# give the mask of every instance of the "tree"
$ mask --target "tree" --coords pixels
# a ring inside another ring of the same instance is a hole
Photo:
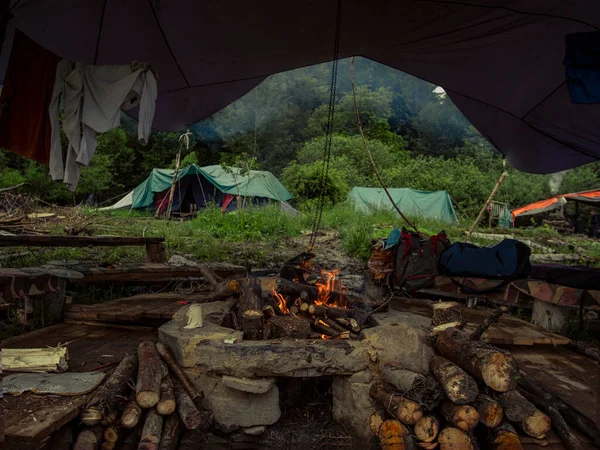
[[[334,167],[329,168],[328,175],[325,180],[323,189],[321,189],[321,177],[323,169],[323,161],[317,161],[307,164],[298,164],[294,161],[284,169],[281,175],[281,179],[283,183],[291,192],[297,202],[304,202],[314,200],[319,198],[322,192],[328,204],[333,204],[344,200],[349,190],[349,186],[346,182],[343,173]]]

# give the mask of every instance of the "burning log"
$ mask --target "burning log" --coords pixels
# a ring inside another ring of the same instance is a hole
[[[121,417],[121,425],[125,428],[129,429],[133,428],[138,424],[140,419],[142,415],[142,409],[137,403],[135,399],[135,394],[132,394],[131,398],[126,405]]]
[[[474,428],[479,423],[479,415],[476,409],[469,405],[458,405],[448,401],[447,401],[442,404],[441,411],[447,421],[462,431],[468,431]]]
[[[524,372],[520,372],[520,377],[518,381],[520,387],[532,395],[527,398],[542,410],[547,412],[551,410],[544,409],[547,405],[557,412],[568,423],[583,433],[591,437],[598,447],[600,444],[600,428],[590,419],[565,402],[550,391],[538,383],[532,378]]]
[[[308,338],[310,331],[310,323],[306,320],[292,316],[275,316],[270,320],[271,336],[273,339],[284,338],[294,338],[303,339]]]
[[[502,423],[504,416],[504,412],[502,406],[496,401],[490,397],[482,394],[480,394],[475,401],[474,405],[479,413],[479,422],[489,428],[494,428],[498,426]]]
[[[335,337],[339,334],[337,331],[330,327],[319,319],[317,318],[315,321],[310,323],[310,327],[315,331],[323,335],[325,335],[331,337]]]
[[[335,336],[330,339],[334,340],[339,340],[346,339],[350,339],[351,336],[349,331],[345,330],[347,331],[340,332]]]
[[[98,449],[102,440],[103,434],[103,428],[99,425],[84,430],[79,433],[73,446],[73,450],[93,450]]]
[[[402,423],[396,420],[386,420],[381,425],[378,431],[378,436],[382,450],[411,450],[415,448],[414,441],[410,432]]]
[[[432,305],[433,312],[432,323],[431,322],[432,327],[436,327],[443,324],[454,322],[462,322],[463,319],[460,304],[455,302],[444,302],[438,303]]]
[[[352,318],[337,318],[336,321],[338,323],[347,329],[351,330],[354,333],[360,333],[361,329],[361,328],[357,320]]]
[[[417,403],[398,394],[391,394],[385,391],[383,385],[379,383],[373,383],[368,394],[381,405],[386,411],[406,425],[413,425],[422,418],[423,414],[421,408]]]
[[[135,379],[138,368],[138,359],[136,355],[130,355],[122,359],[109,378],[94,394],[90,400],[86,405],[82,414],[82,420],[84,424],[90,426],[99,424],[103,417],[116,408],[117,403],[121,401],[120,398],[127,390],[129,380]]]
[[[163,417],[153,408],[147,414],[138,450],[158,450],[158,446],[160,442],[161,438],[163,423]]]
[[[163,343],[159,342],[155,345],[161,357],[168,367],[171,375],[178,381],[188,394],[193,401],[195,401],[201,396],[196,390],[194,386],[178,364],[169,350]]]
[[[297,283],[280,277],[277,280],[276,289],[278,293],[292,296],[296,298],[300,298],[303,292],[307,292],[309,300],[314,301],[319,299],[319,288],[316,286],[307,284]],[[369,302],[359,296],[347,293],[342,293],[331,289],[327,302],[328,304],[345,306],[364,309],[375,308],[384,304],[384,301],[380,304]],[[336,317],[328,316],[331,318],[338,318]]]
[[[340,333],[347,332],[349,333],[349,330],[348,330],[341,325],[336,321],[328,318],[322,318],[321,320],[328,326]]]
[[[157,405],[157,412],[162,415],[169,415],[173,413],[176,409],[176,404],[172,378],[167,374],[163,379],[161,383],[160,390],[160,399]]]
[[[537,439],[543,439],[550,430],[552,422],[551,417],[547,415],[543,412],[536,408],[533,414],[525,418],[522,422],[522,427],[524,432],[529,435]],[[568,426],[566,429],[568,430]]]
[[[251,277],[247,277],[240,282],[239,289],[238,312],[238,320],[244,332],[244,338],[248,340],[262,340],[264,336],[263,312],[263,305],[261,285],[258,279]]]
[[[525,398],[516,390],[511,390],[498,395],[497,399],[502,406],[503,407],[505,416],[510,420],[514,422],[520,422],[524,420],[535,412],[536,407]]]
[[[180,418],[177,414],[173,414],[168,416],[164,425],[160,443],[158,450],[177,450],[179,442],[180,434],[182,430],[182,426]]]
[[[496,427],[490,434],[490,445],[493,450],[523,450],[523,446],[519,437],[516,431],[510,424],[506,422]]]
[[[341,318],[350,318],[354,315],[354,311],[349,308],[345,308],[333,307],[325,305],[318,305],[310,304],[308,311],[309,315],[319,317],[325,317],[337,320]]]
[[[478,395],[478,388],[474,379],[459,367],[447,359],[436,355],[431,362],[432,370],[436,378],[441,384],[444,391],[450,400],[457,404],[465,404],[474,401]]]
[[[470,436],[457,428],[446,426],[440,433],[438,439],[440,450],[474,450],[474,443]]]
[[[264,320],[263,313],[259,310],[247,310],[242,313],[242,328],[244,332],[244,338],[247,340],[262,340],[264,337]]]
[[[438,419],[434,416],[424,416],[414,425],[414,431],[415,435],[419,441],[424,442],[433,442],[437,437],[439,433],[440,429],[440,424]]]
[[[174,382],[174,389],[176,397],[177,408],[180,418],[187,429],[194,429],[198,427],[202,424],[203,418],[200,412],[196,407],[187,393],[179,383]]]
[[[497,392],[505,392],[515,388],[518,371],[517,362],[510,353],[478,341],[472,341],[467,334],[454,328],[440,332],[436,342],[436,347],[439,353],[462,368]]]
[[[443,398],[442,386],[438,383],[436,379],[428,375],[427,376],[401,368],[393,363],[386,363],[381,370],[381,376],[386,383],[394,388],[399,392],[402,392],[405,397],[418,403],[425,411],[430,411],[437,407]]]
[[[136,400],[140,407],[145,408],[152,408],[160,401],[160,393],[161,381],[163,376],[162,361],[154,343],[147,341],[143,341],[138,347],[138,357],[139,365],[136,389]]]

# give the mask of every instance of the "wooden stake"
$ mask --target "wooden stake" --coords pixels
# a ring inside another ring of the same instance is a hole
[[[471,235],[481,220],[489,204],[493,199],[503,182],[508,175],[507,171],[503,172],[485,203],[467,234],[465,242],[469,242]]]

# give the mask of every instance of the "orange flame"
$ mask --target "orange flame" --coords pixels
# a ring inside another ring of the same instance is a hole
[[[316,284],[318,291],[318,299],[313,302],[317,305],[328,304],[330,297],[331,291],[333,291],[336,284],[337,278],[338,273],[339,275],[339,269],[335,269],[329,272],[325,271],[322,271],[322,274],[325,281],[324,283],[317,282]]]
[[[282,313],[285,315],[289,314],[289,309],[287,308],[285,298],[280,294],[273,288],[272,289],[272,293],[275,297],[278,303],[278,305]]]
[[[325,339],[330,339],[330,337],[324,334],[321,334],[321,339],[327,340]]]

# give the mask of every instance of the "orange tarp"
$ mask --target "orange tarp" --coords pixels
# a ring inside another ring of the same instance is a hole
[[[534,214],[544,212],[553,209],[552,206],[558,204],[561,198],[585,202],[600,202],[600,189],[598,190],[594,190],[575,193],[563,194],[543,200],[515,209],[511,211],[513,221],[520,215],[529,212],[530,214]]]

